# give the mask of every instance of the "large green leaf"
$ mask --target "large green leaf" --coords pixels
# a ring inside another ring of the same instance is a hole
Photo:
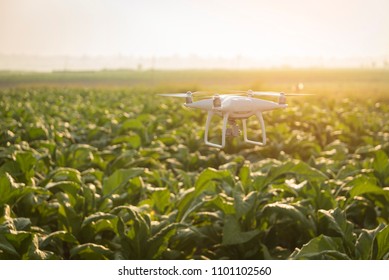
[[[373,163],[373,168],[376,174],[380,181],[383,187],[385,183],[389,176],[389,159],[386,153],[382,150],[378,150],[375,154],[375,157]]]
[[[355,244],[355,254],[357,259],[359,259],[368,260],[373,259],[373,255],[374,243],[377,233],[381,231],[384,227],[385,226],[381,223],[378,227],[372,230],[362,229],[362,230]]]
[[[182,196],[178,203],[178,210],[177,221],[181,222],[192,212],[200,208],[205,202],[202,198],[206,195],[212,195],[215,196],[206,201],[209,205],[213,203],[213,205],[219,207],[219,206],[224,207],[223,199],[217,196],[217,189],[218,183],[220,184],[225,183],[227,187],[231,188],[235,185],[233,177],[228,170],[216,170],[212,168],[208,168],[202,172],[196,180],[194,188],[191,188],[182,194]]]
[[[328,236],[341,237],[343,241],[346,251],[352,258],[355,251],[355,245],[354,245],[356,237],[353,231],[354,228],[352,223],[347,220],[345,212],[337,208],[333,210],[318,210],[318,226],[320,231],[324,234]]]
[[[311,240],[306,244],[299,250],[297,250],[291,254],[290,258],[295,259],[317,259],[315,260],[324,259],[333,259],[331,260],[338,259],[336,260],[343,259],[350,259],[344,252],[341,239],[334,237],[330,237],[323,235],[319,235],[321,236],[316,237]]]
[[[214,192],[214,183],[217,182],[224,182],[231,186],[235,185],[234,184],[233,176],[231,174],[228,170],[216,170],[212,168],[207,168],[207,169],[201,172],[198,178],[195,183],[195,190],[197,195],[203,192],[208,191]]]
[[[118,216],[108,213],[101,212],[97,212],[85,218],[82,223],[82,227],[86,226],[94,222],[101,220],[110,220],[115,218]]]
[[[18,196],[21,192],[21,188],[20,188],[19,184],[16,183],[12,177],[12,176],[7,173],[3,174],[0,174],[0,206],[4,205],[5,203],[9,204],[12,202],[11,199]]]
[[[385,259],[389,259],[389,227],[387,224],[387,226],[378,232],[376,236],[377,246],[377,253],[376,258],[379,259],[383,259],[385,256]]]
[[[226,215],[224,220],[223,235],[222,244],[225,245],[231,245],[242,244],[249,241],[260,233],[260,229],[256,229],[248,231],[242,231],[239,221],[236,216],[232,215]]]
[[[288,161],[276,167],[272,167],[267,174],[266,183],[270,183],[272,182],[281,176],[288,174],[291,174],[297,177],[301,180],[316,181],[323,181],[328,178],[325,174],[318,170],[310,166],[304,162],[295,160],[296,161]]]
[[[78,240],[70,233],[66,231],[56,231],[51,233],[44,238],[43,239],[40,245],[41,248],[45,248],[52,242],[56,240],[60,240],[64,242],[75,244],[78,244]]]
[[[74,202],[79,194],[81,187],[79,183],[72,181],[60,181],[58,182],[51,182],[45,186],[46,189],[51,191],[54,194],[58,192],[59,191],[66,193],[72,197]]]
[[[129,180],[134,177],[141,175],[144,171],[144,169],[142,168],[131,168],[129,169],[120,169],[115,171],[112,175],[107,178],[104,178],[102,191],[104,196],[108,196],[120,190],[121,190],[121,188],[125,187]]]
[[[37,235],[33,235],[32,240],[32,241],[30,244],[28,251],[24,256],[25,259],[34,260],[41,260],[54,259],[57,257],[55,257],[53,252],[45,251],[41,250],[39,247],[39,239]]]
[[[28,151],[20,151],[15,154],[16,161],[19,165],[21,170],[25,176],[26,182],[30,182],[31,178],[33,178],[35,173],[34,169],[35,163],[36,165],[37,160],[31,151],[27,152]]]
[[[268,217],[271,222],[275,223],[278,221],[284,222],[286,218],[289,222],[291,221],[306,231],[312,234],[316,231],[316,227],[310,219],[304,215],[300,209],[295,206],[287,204],[279,203],[274,203],[266,205],[263,209],[264,216]]]
[[[224,194],[218,194],[220,195],[216,195],[211,198],[203,199],[201,200],[204,202],[204,206],[208,209],[216,208],[217,209],[221,210],[224,215],[228,215],[235,214],[236,211],[233,203],[231,198],[227,196]]]
[[[237,217],[239,218],[245,215],[254,207],[256,200],[257,196],[257,192],[250,192],[246,197],[245,195],[239,192],[235,192],[234,195],[234,205],[236,212]]]
[[[165,210],[168,209],[171,204],[171,199],[170,201],[171,195],[171,194],[169,190],[167,189],[160,189],[162,190],[157,190],[152,192],[151,197],[152,205],[154,205],[158,212],[161,213],[165,213]]]
[[[176,232],[177,227],[181,226],[182,228],[184,225],[176,223],[172,223],[167,225],[159,230],[157,233],[150,237],[147,241],[147,248],[144,248],[147,252],[145,256],[146,259],[158,259],[167,248],[168,247],[168,243],[170,239]]]
[[[0,233],[0,259],[20,259],[20,255],[13,245],[10,243],[4,235]]]
[[[48,179],[54,182],[71,181],[80,184],[82,183],[80,171],[76,169],[67,167],[59,167],[51,172],[48,176]]]
[[[58,221],[59,229],[61,230],[65,230],[76,236],[77,236],[78,233],[81,227],[82,218],[83,214],[76,211],[76,210],[73,206],[69,201],[70,201],[67,195],[62,193],[57,193],[56,197],[57,197],[59,201],[58,214]]]
[[[145,129],[144,125],[140,120],[136,119],[128,119],[123,123],[121,127],[123,132],[127,130],[131,130],[142,131]]]
[[[347,184],[353,187],[349,191],[351,198],[365,194],[370,193],[382,195],[385,195],[386,191],[376,185],[374,179],[370,178],[366,176],[359,176],[354,179]]]
[[[108,248],[104,246],[92,243],[85,243],[87,244],[83,244],[73,247],[70,251],[70,257],[73,259],[86,259],[91,260],[89,259],[97,260],[108,259],[112,259],[113,255],[113,252]]]
[[[120,237],[121,247],[122,245],[121,251],[124,258],[133,259],[143,259],[146,252],[144,248],[147,248],[147,241],[150,237],[151,233],[151,222],[149,216],[145,214],[142,214],[139,208],[132,206],[120,206],[113,209],[111,213],[116,215],[120,218],[117,223],[117,231]]]
[[[0,174],[0,207],[6,204],[13,205],[16,201],[20,199],[26,195],[32,193],[39,193],[41,194],[48,193],[40,188],[28,186],[23,185],[25,184],[15,182],[15,180],[10,174],[6,173],[4,174]]]

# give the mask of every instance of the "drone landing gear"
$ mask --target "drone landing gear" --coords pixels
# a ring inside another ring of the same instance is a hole
[[[208,113],[206,123],[204,139],[206,145],[213,147],[219,148],[223,148],[225,145],[226,131],[229,114],[229,113],[224,114],[223,118],[222,135],[222,145],[214,143],[208,141],[208,136],[210,123],[212,118],[215,113],[212,111],[208,111]]]
[[[225,146],[225,142],[226,136],[239,136],[239,129],[234,119],[229,120],[229,113],[225,113],[223,116],[222,137],[221,144],[212,143],[208,141],[209,128],[212,118],[215,113],[214,111],[208,111],[207,119],[206,122],[204,140],[206,145],[213,147],[219,148],[223,148]],[[242,119],[243,125],[243,129],[244,141],[251,144],[258,145],[262,146],[266,144],[266,134],[264,122],[262,115],[259,111],[256,115],[260,123],[262,132],[262,142],[253,141],[247,138],[247,128],[246,119]],[[229,122],[231,127],[227,129],[227,123]]]
[[[253,141],[248,139],[247,136],[247,130],[246,121],[248,120],[244,119],[242,120],[243,126],[244,141],[251,144],[258,145],[262,146],[266,144],[266,134],[264,122],[262,115],[262,113],[258,112],[256,115],[259,121],[261,126],[262,136],[262,142]]]

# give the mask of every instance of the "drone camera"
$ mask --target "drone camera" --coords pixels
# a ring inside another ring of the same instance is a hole
[[[216,108],[221,108],[221,99],[219,95],[215,95],[214,97],[213,95],[213,106],[214,110]]]
[[[240,136],[241,132],[238,125],[237,124],[235,120],[229,120],[229,126],[226,131],[226,136],[229,137],[235,137]]]
[[[279,103],[281,105],[287,104],[286,103],[286,97],[284,93],[280,93],[279,98],[278,104]]]
[[[192,94],[189,90],[186,94],[186,99],[185,97],[186,103],[187,104],[193,103]]]

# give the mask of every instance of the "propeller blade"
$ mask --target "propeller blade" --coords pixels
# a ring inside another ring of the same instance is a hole
[[[288,93],[284,95],[287,96],[312,96],[316,94],[311,94],[297,93]]]
[[[208,91],[197,91],[195,92],[177,93],[166,93],[158,94],[159,96],[172,97],[184,98],[188,97],[188,96],[205,98],[214,96],[216,93]]]
[[[264,96],[273,96],[277,97],[284,96],[310,96],[315,94],[295,93],[286,93],[267,91],[250,91],[233,90],[231,91],[227,91],[221,94],[224,95],[235,94],[239,95],[243,95]],[[159,94],[157,95],[168,97],[172,97],[185,98],[189,96],[197,97],[206,98],[212,97],[218,94],[218,93],[207,91],[195,91],[197,92],[179,93],[167,93]]]
[[[277,96],[277,97],[281,96],[281,93],[277,92],[270,92],[258,91],[254,91],[252,92],[251,92],[253,95],[258,96]],[[250,95],[250,91],[249,93]]]
[[[247,91],[236,90],[232,91],[228,94],[239,94],[244,95],[261,96],[274,96],[278,97],[282,94],[280,92],[262,91],[255,91],[249,90]],[[289,94],[285,94],[283,95],[287,95]]]
[[[188,96],[187,93],[165,93],[163,94],[157,94],[160,96],[171,97],[186,98]]]
[[[283,95],[284,96],[310,96],[315,94],[296,93],[290,93],[272,92],[253,92],[253,95],[258,96],[274,96],[278,97]]]

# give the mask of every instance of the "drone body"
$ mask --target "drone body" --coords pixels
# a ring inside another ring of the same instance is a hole
[[[186,98],[185,106],[191,108],[203,110],[208,112],[206,121],[204,139],[206,145],[218,148],[223,148],[225,145],[227,136],[238,136],[240,132],[236,122],[237,120],[241,120],[243,125],[243,133],[244,141],[251,144],[262,146],[266,144],[266,132],[262,112],[287,107],[286,100],[286,94],[282,93],[268,92],[254,92],[250,90],[246,92],[237,91],[236,94],[223,94],[221,95],[215,94],[208,98],[196,101],[193,101],[193,97],[196,93],[201,95],[201,92],[192,93],[192,92],[174,94],[159,94],[163,96],[178,97]],[[222,117],[223,119],[221,144],[213,143],[208,140],[209,130],[212,118],[215,115]],[[247,119],[252,116],[256,116],[260,122],[262,134],[262,141],[255,141],[247,139]],[[268,100],[260,99],[253,97],[258,95],[273,96],[278,96],[279,100],[278,103]],[[288,94],[291,95],[302,95],[300,94]]]

